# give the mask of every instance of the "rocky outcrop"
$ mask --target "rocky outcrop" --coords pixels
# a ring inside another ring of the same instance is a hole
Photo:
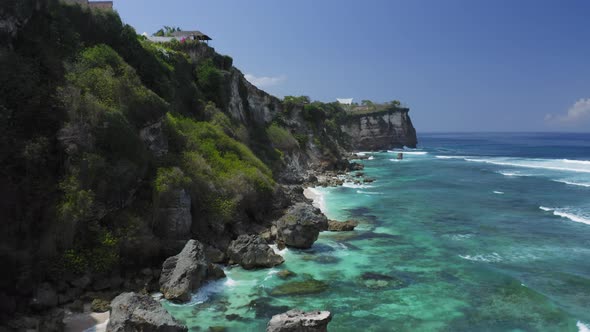
[[[156,233],[163,241],[168,253],[170,254],[180,251],[191,235],[192,218],[191,211],[191,198],[185,189],[175,189],[160,200],[159,205],[156,211]]]
[[[160,280],[160,290],[166,299],[183,302],[190,300],[191,292],[197,289],[207,280],[219,278],[224,276],[223,271],[218,267],[209,263],[205,257],[204,249],[202,244],[195,240],[189,240],[186,244],[183,250],[177,255],[168,258],[163,264]]]
[[[345,124],[341,125],[341,130],[351,137],[353,148],[357,150],[380,150],[392,148],[400,148],[404,146],[411,147],[416,147],[417,141],[416,132],[408,115],[409,109],[405,108],[393,108],[391,109],[372,113],[360,114],[349,114]]]
[[[155,332],[183,332],[188,331],[187,327],[183,326],[176,320],[155,300],[148,295],[142,295],[130,292],[128,293],[123,293],[116,297],[111,303],[111,307],[110,318],[107,327],[107,331],[112,332],[128,332],[132,331]]]
[[[327,332],[327,327],[332,318],[332,314],[328,311],[314,311],[306,312],[299,310],[290,310],[285,313],[273,316],[269,322],[266,331],[269,332]]]
[[[354,221],[355,220],[350,220],[343,222],[336,221],[334,220],[330,220],[328,226],[328,230],[331,231],[338,231],[336,232],[345,231],[353,231],[356,226],[358,226],[358,222]]]
[[[166,136],[163,131],[163,125],[164,119],[160,119],[160,120],[141,129],[139,132],[140,137],[148,149],[157,157],[161,157],[167,154],[168,150],[168,142]]]
[[[277,228],[277,235],[278,239],[283,241],[288,246],[299,248],[310,248],[317,239],[320,231],[328,230],[328,219],[322,214],[320,210],[312,206],[311,203],[305,203],[298,203],[292,206],[283,217],[278,220],[276,224]]]
[[[280,255],[276,254],[270,246],[258,235],[240,235],[236,240],[232,241],[227,251],[230,261],[241,265],[244,269],[263,268],[272,267],[283,263],[284,259]]]

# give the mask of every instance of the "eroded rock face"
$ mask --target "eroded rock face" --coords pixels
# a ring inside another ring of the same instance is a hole
[[[296,204],[289,209],[286,214],[277,221],[277,231],[278,239],[284,241],[287,246],[299,248],[310,248],[317,239],[320,231],[328,230],[328,219],[322,214],[320,210],[314,207],[308,202]]]
[[[223,271],[219,268],[209,263],[205,257],[204,249],[202,244],[195,240],[189,240],[182,251],[177,255],[168,258],[163,264],[160,280],[160,290],[166,299],[175,301],[184,302],[189,301],[191,296],[191,292],[198,288],[207,280],[220,278],[224,276]]]
[[[230,260],[241,265],[244,269],[263,268],[272,267],[283,263],[284,259],[279,255],[275,253],[265,240],[258,235],[240,235],[236,240],[232,241],[227,252]]]
[[[164,240],[184,240],[183,243],[190,238],[192,221],[191,208],[191,198],[185,189],[177,189],[160,202],[157,212],[156,220],[157,222],[157,235]]]
[[[142,295],[130,292],[118,295],[111,303],[111,307],[110,318],[107,327],[107,331],[112,332],[128,332],[132,331],[153,332],[184,332],[189,330],[177,321],[155,300],[148,295]]]
[[[139,133],[142,140],[145,144],[148,149],[157,157],[161,157],[167,154],[168,150],[168,144],[166,136],[163,131],[163,119],[162,119],[141,129]]]
[[[352,139],[352,144],[355,149],[360,150],[379,150],[391,148],[397,148],[405,146],[410,147],[415,147],[417,143],[416,131],[408,114],[409,109],[405,108],[399,108],[399,109],[383,111],[369,114],[355,115],[350,115],[346,124],[341,126],[342,131],[348,134]]]
[[[327,332],[327,327],[332,318],[330,311],[314,311],[306,312],[299,310],[291,310],[281,314],[273,316],[267,326],[267,332]]]

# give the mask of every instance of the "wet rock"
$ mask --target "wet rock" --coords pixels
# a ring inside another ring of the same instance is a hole
[[[371,183],[375,181],[375,179],[371,178],[364,178],[363,181],[365,183]]]
[[[328,285],[326,282],[313,279],[301,281],[294,281],[283,284],[278,286],[274,288],[270,291],[270,295],[275,296],[297,295],[314,294],[322,293],[328,289]]]
[[[353,162],[352,161],[349,165],[349,170],[354,171],[360,171],[364,169],[364,165],[359,163]]]
[[[343,231],[353,231],[356,226],[358,226],[358,222],[353,220],[349,220],[344,222],[334,221],[336,220],[330,220],[328,223],[328,230],[331,231],[338,231],[336,232]]]
[[[313,261],[320,264],[335,264],[341,261],[341,259],[335,256],[329,255],[306,255],[302,257],[302,260],[307,261]]]
[[[267,326],[267,332],[327,332],[327,327],[332,318],[330,311],[314,311],[306,312],[299,310],[291,310],[282,314],[276,315],[272,317]]]
[[[272,305],[272,299],[267,297],[260,297],[253,300],[248,304],[248,308],[255,311],[255,318],[267,318],[272,316],[289,310],[289,306],[276,306]]]
[[[328,229],[328,219],[322,214],[320,210],[314,207],[309,203],[297,203],[288,210],[286,214],[277,221],[278,238],[283,241],[288,246],[298,248],[310,248],[317,239],[320,231]]]
[[[209,279],[220,277],[221,274],[206,260],[203,245],[199,242],[195,240],[189,240],[182,251],[177,255],[170,257],[164,262],[160,279],[160,290],[166,299],[183,302],[190,300],[191,292],[200,287],[202,283]]]
[[[227,331],[226,327],[222,326],[210,326],[209,329],[210,332],[223,332]]]
[[[280,255],[276,254],[270,246],[258,235],[240,235],[236,240],[232,241],[228,249],[227,253],[230,260],[241,265],[243,268],[247,269],[272,267],[283,263],[284,259]]]
[[[155,300],[148,295],[142,295],[130,292],[128,293],[123,293],[116,297],[111,303],[111,309],[110,318],[107,327],[107,331],[112,332],[142,331],[147,332],[165,331],[168,332],[185,332],[189,330],[177,321]]]
[[[296,276],[296,273],[293,272],[289,270],[282,270],[277,273],[277,276],[282,279],[287,279]]]

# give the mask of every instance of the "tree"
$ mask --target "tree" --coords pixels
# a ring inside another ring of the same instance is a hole
[[[399,107],[401,106],[401,102],[398,100],[394,100],[390,102],[390,106],[391,105],[395,107]]]
[[[180,31],[182,31],[179,27],[175,27],[165,26],[163,28],[158,30],[157,32],[152,35],[162,37],[168,37],[172,36],[172,33]]]

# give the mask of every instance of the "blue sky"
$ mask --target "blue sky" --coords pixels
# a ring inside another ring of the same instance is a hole
[[[232,56],[236,66],[261,88],[279,97],[286,95],[307,95],[315,100],[328,101],[348,97],[378,101],[398,99],[411,108],[411,116],[418,131],[590,131],[590,0],[557,1],[531,0],[430,0],[367,0],[363,1],[333,0],[307,0],[289,1],[267,0],[166,0],[115,0],[115,7],[125,22],[135,27],[138,33],[153,33],[163,25],[178,26],[185,30],[198,29],[214,38],[211,44],[218,52]]]

